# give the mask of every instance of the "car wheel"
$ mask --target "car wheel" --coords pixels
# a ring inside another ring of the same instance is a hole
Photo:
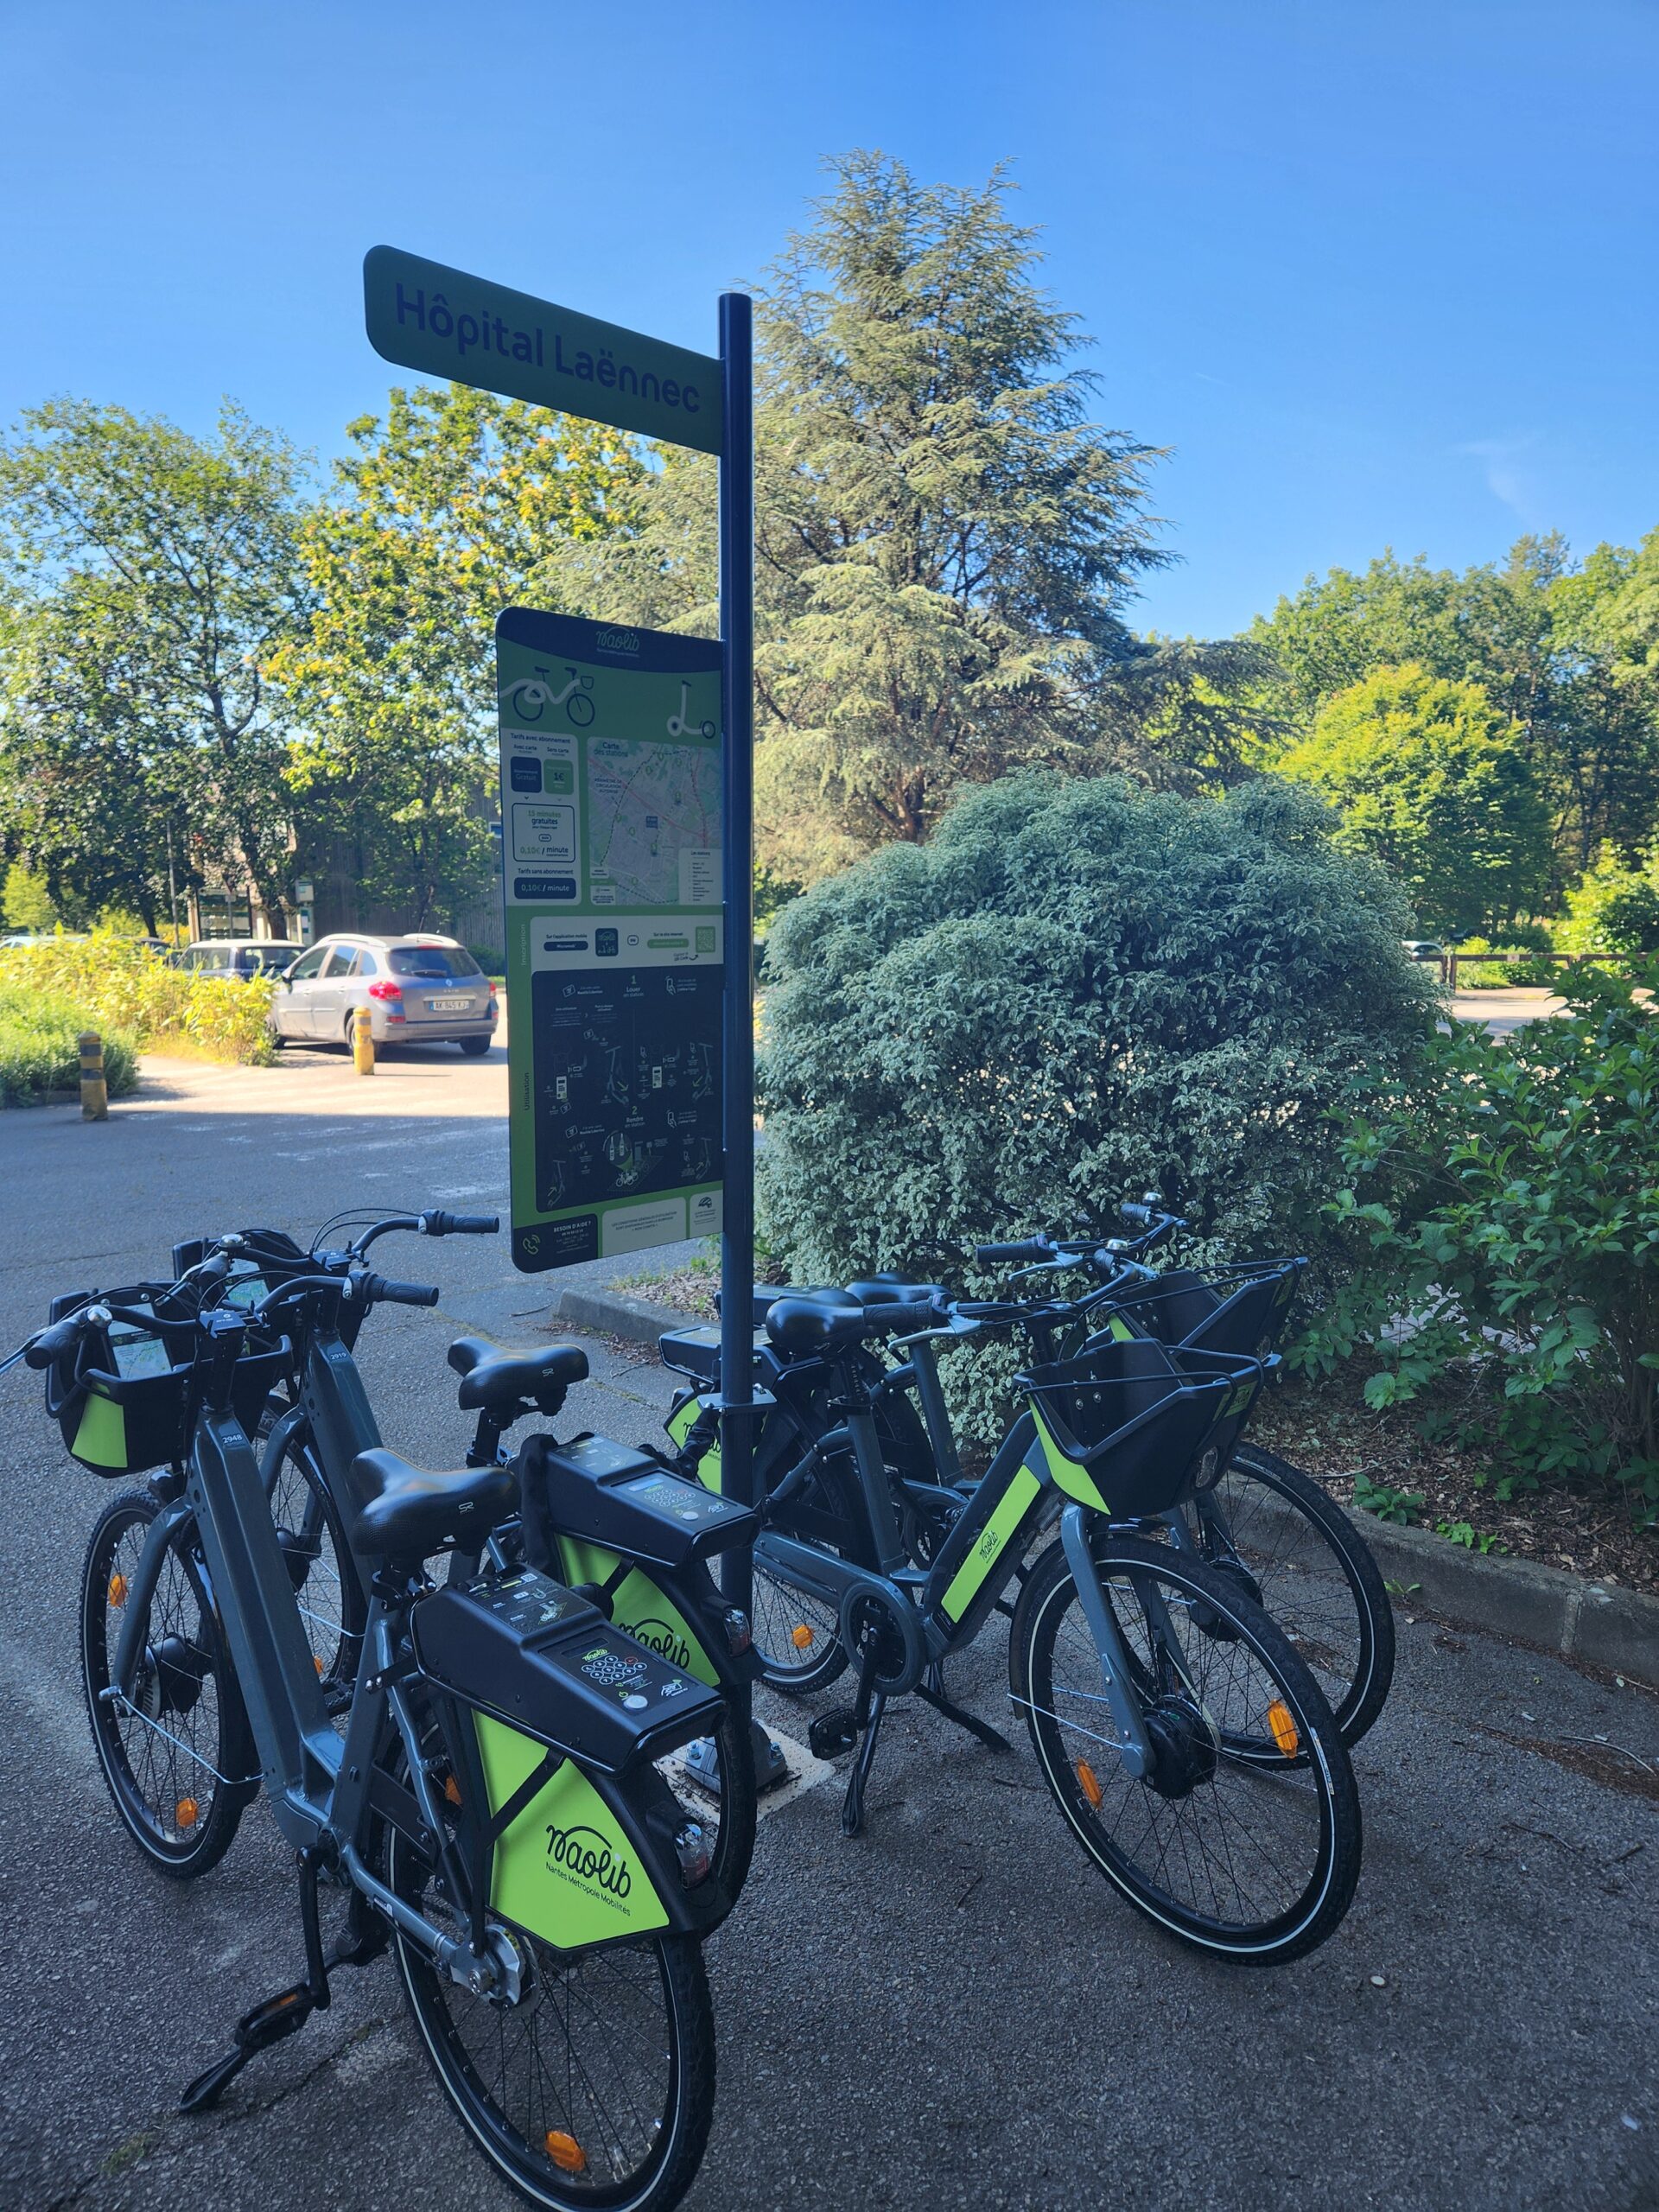
[[[456,1040],[461,1053],[469,1058],[481,1058],[489,1052],[493,1039],[488,1037],[469,1037]]]

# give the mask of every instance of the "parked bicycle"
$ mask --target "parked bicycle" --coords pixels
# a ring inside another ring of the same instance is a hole
[[[448,1348],[461,1410],[476,1417],[467,1465],[510,1467],[518,1509],[497,1522],[484,1548],[459,1547],[449,1558],[450,1580],[468,1578],[487,1560],[503,1573],[523,1562],[573,1586],[616,1626],[721,1694],[722,1709],[715,1732],[664,1759],[664,1779],[694,1801],[728,1910],[748,1873],[756,1831],[758,1783],[747,1691],[760,1672],[747,1617],[726,1604],[710,1566],[753,1537],[753,1517],[674,1480],[654,1490],[646,1478],[665,1475],[661,1459],[591,1436],[561,1444],[540,1430],[514,1455],[506,1433],[522,1421],[556,1417],[570,1389],[588,1376],[587,1354],[570,1344],[507,1352],[480,1338],[461,1337]],[[383,1441],[353,1351],[365,1310],[353,1298],[307,1297],[290,1310],[292,1364],[260,1418],[264,1481],[320,1677],[336,1709],[350,1699],[370,1598],[343,1534],[339,1499],[349,1495],[353,1461]],[[496,1234],[498,1218],[431,1211],[326,1224],[308,1252],[281,1230],[248,1229],[175,1247],[175,1267],[182,1271],[216,1254],[232,1268],[230,1295],[245,1300],[282,1280],[320,1273],[349,1285],[378,1239],[400,1231],[430,1236]],[[322,1238],[356,1230],[341,1248],[323,1247]]]
[[[888,1275],[801,1294],[832,1304],[909,1301],[918,1312],[898,1361],[864,1360],[895,1510],[912,1562],[929,1563],[969,1494],[939,1379],[939,1351],[995,1336],[1025,1335],[1037,1363],[1079,1354],[1100,1337],[1147,1336],[1173,1344],[1236,1355],[1273,1351],[1303,1268],[1300,1261],[1271,1262],[1210,1271],[1152,1270],[1145,1257],[1186,1226],[1151,1197],[1122,1209],[1139,1236],[1038,1236],[975,1248],[978,1266],[1020,1267],[1024,1276],[1080,1269],[1101,1279],[1080,1297],[953,1301],[944,1288]],[[1395,1656],[1392,1614],[1382,1578],[1362,1535],[1317,1481],[1240,1433],[1192,1496],[1163,1516],[1169,1535],[1266,1608],[1314,1673],[1351,1749],[1374,1723],[1389,1694]],[[847,1664],[835,1618],[769,1586],[763,1573],[754,1599],[756,1641],[774,1687],[803,1694],[826,1688]],[[791,1447],[804,1451],[836,1426],[818,1372],[785,1361],[756,1333],[758,1370],[772,1402],[765,1418],[787,1427]],[[696,1328],[664,1336],[663,1357],[692,1379],[669,1416],[683,1465],[695,1464],[713,1428],[699,1414],[718,1391],[718,1332]],[[753,1300],[757,1323],[787,1291],[756,1287]]]
[[[769,1681],[823,1688],[852,1660],[858,1669],[853,1706],[814,1719],[809,1738],[820,1757],[855,1751],[842,1823],[857,1832],[884,1712],[892,1697],[912,1694],[995,1749],[1006,1739],[945,1694],[944,1666],[984,1628],[1036,1538],[1058,1522],[1058,1535],[1026,1574],[1011,1613],[1009,1679],[1056,1802],[1094,1862],[1132,1903],[1171,1932],[1200,1948],[1258,1962],[1291,1958],[1325,1941],[1345,1912],[1357,1878],[1361,1847],[1358,1799],[1341,1733],[1316,1682],[1281,1630],[1243,1590],[1199,1555],[1169,1543],[1164,1516],[1189,1502],[1206,1454],[1229,1449],[1268,1363],[1163,1345],[1145,1338],[1092,1346],[1077,1358],[1034,1365],[1018,1379],[1025,1407],[980,1483],[960,1486],[925,1563],[910,1556],[883,1441],[869,1347],[885,1339],[907,1352],[933,1331],[931,1294],[876,1300],[770,1294],[762,1331],[773,1354],[753,1478],[765,1522],[755,1546],[756,1639]],[[691,1397],[678,1415],[687,1459],[717,1481]],[[767,1585],[795,1614],[786,1643],[774,1630],[787,1612],[762,1614]],[[996,1325],[959,1313],[950,1325],[963,1338]]]
[[[432,1473],[379,1448],[354,1455],[349,1488],[333,1493],[344,1542],[367,1592],[362,1655],[335,1728],[248,1433],[295,1354],[284,1323],[307,1303],[431,1305],[437,1292],[367,1273],[306,1272],[231,1304],[232,1262],[214,1254],[177,1281],[64,1298],[19,1355],[47,1375],[48,1401],[72,1455],[101,1476],[153,1475],[105,1509],[90,1544],[82,1592],[82,1656],[93,1738],[118,1816],[149,1862],[176,1878],[200,1873],[220,1855],[259,1787],[297,1858],[305,1976],[242,2018],[230,2052],[184,2093],[184,2110],[209,2107],[250,2059],[329,2005],[332,1974],[392,1948],[424,2051],[469,2134],[503,2178],[535,2205],[666,2207],[690,2184],[706,2140],[714,2094],[713,2026],[699,1944],[721,1910],[703,1834],[663,1781],[655,1761],[719,1724],[717,1693],[612,1628],[588,1602],[526,1567],[434,1587],[424,1562],[445,1546],[476,1547],[517,1506],[511,1471],[499,1465]],[[345,1930],[324,1952],[319,1895],[344,1896]]]

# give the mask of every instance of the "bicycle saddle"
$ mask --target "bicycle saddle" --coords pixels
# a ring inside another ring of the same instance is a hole
[[[878,1308],[865,1306],[843,1298],[841,1303],[790,1295],[775,1302],[766,1315],[765,1330],[772,1344],[785,1356],[794,1358],[822,1357],[869,1338],[914,1329],[922,1317],[914,1306],[889,1304]]]
[[[879,1279],[857,1281],[846,1286],[843,1295],[868,1306],[888,1305],[928,1308],[937,1302],[942,1306],[950,1295],[942,1285],[907,1282],[900,1283]]]
[[[544,1414],[559,1411],[569,1387],[588,1376],[588,1355],[575,1345],[556,1344],[523,1352],[507,1352],[481,1338],[464,1336],[451,1344],[448,1356],[448,1365],[463,1377],[457,1400],[462,1410],[485,1409],[505,1421],[524,1400],[532,1401]]]
[[[418,1468],[389,1450],[378,1448],[356,1454],[351,1469],[356,1509],[348,1533],[353,1551],[369,1559],[417,1559],[425,1557],[450,1536],[464,1538],[469,1545],[480,1545],[486,1532],[518,1508],[518,1488],[512,1469],[499,1466],[435,1472]]]

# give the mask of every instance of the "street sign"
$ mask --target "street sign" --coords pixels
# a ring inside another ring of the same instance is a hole
[[[715,642],[512,607],[497,620],[503,873],[509,1007],[511,1203],[514,1265],[533,1273],[722,1230],[721,1014],[724,981],[721,648]]]
[[[365,318],[369,340],[384,358],[395,364],[604,423],[619,429],[717,454],[721,450],[722,404],[721,365],[719,361],[383,245],[369,251],[364,264]]]

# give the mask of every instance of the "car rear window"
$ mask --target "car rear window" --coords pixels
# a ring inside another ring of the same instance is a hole
[[[482,972],[470,953],[462,948],[434,945],[391,947],[388,956],[391,973],[399,976],[431,980],[479,976]]]
[[[297,957],[302,948],[296,945],[272,944],[255,948],[244,949],[238,956],[238,966],[241,972],[250,975],[269,972],[281,973]]]

